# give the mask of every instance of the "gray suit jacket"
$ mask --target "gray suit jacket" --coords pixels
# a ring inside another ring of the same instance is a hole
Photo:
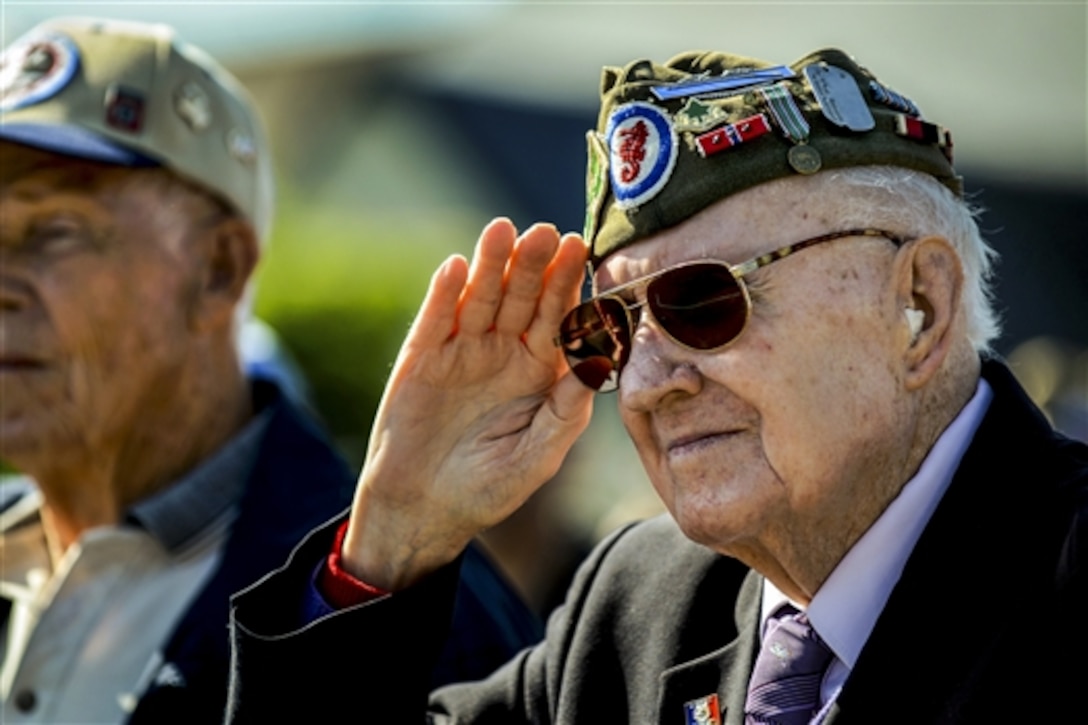
[[[550,617],[545,643],[522,652],[487,680],[426,692],[426,671],[444,635],[457,568],[449,566],[414,588],[343,612],[301,629],[288,612],[301,591],[288,572],[309,567],[328,549],[327,532],[318,532],[296,552],[290,566],[235,597],[232,630],[236,659],[230,718],[235,722],[262,722],[276,714],[315,722],[406,723],[685,723],[684,703],[715,693],[720,699],[725,724],[740,725],[747,683],[756,654],[761,578],[738,563],[688,541],[667,516],[621,529],[599,545],[579,570],[565,604]],[[826,722],[831,725],[873,724],[1088,722],[1088,572],[1088,448],[1054,433],[1001,363],[987,360],[983,373],[995,391],[995,398],[949,488],[925,530]]]

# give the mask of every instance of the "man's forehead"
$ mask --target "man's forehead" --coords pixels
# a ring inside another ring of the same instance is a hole
[[[734,248],[733,239],[725,235],[709,233],[709,230],[675,228],[636,243],[611,255],[599,266],[594,275],[594,286],[597,293],[605,292],[611,289],[681,263],[702,259],[709,259],[733,262],[739,257]]]
[[[710,227],[678,228],[668,230],[636,243],[611,255],[598,269],[596,277],[599,289],[606,289],[680,263],[701,259],[730,260],[734,237],[719,233],[713,233]]]
[[[0,189],[4,195],[13,195],[25,201],[32,201],[59,194],[69,197],[78,196],[97,196],[100,200],[130,198],[140,203],[154,203],[165,194],[184,190],[187,198],[199,198],[210,204],[221,203],[207,192],[161,167],[129,167],[46,151],[10,142],[0,141]]]
[[[15,143],[0,140],[0,175],[5,185],[39,172],[47,172],[48,177],[66,185],[76,185],[87,183],[97,176],[107,175],[113,172],[122,172],[126,170],[103,163],[46,151]]]
[[[819,174],[813,176],[778,179],[743,191],[714,203],[677,225],[660,231],[606,257],[595,277],[598,289],[605,289],[671,265],[698,259],[713,259],[736,264],[803,238],[830,231],[835,223],[828,197],[837,191],[829,175]]]

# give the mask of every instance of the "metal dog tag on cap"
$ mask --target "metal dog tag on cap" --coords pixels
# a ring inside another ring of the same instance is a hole
[[[835,125],[859,132],[872,130],[875,126],[875,120],[853,76],[843,69],[823,63],[806,66],[802,71],[811,86],[825,118]]]

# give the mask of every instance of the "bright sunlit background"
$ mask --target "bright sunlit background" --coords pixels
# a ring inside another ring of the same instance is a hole
[[[1047,413],[1073,436],[1088,440],[1088,15],[1085,2],[369,2],[64,2],[3,0],[0,31],[5,46],[40,20],[57,15],[95,15],[170,23],[187,40],[217,56],[252,89],[266,118],[278,171],[279,202],[274,233],[259,273],[257,312],[275,329],[305,378],[311,400],[351,460],[358,463],[384,378],[433,268],[450,252],[470,253],[479,228],[494,215],[509,215],[520,227],[542,218],[579,231],[583,213],[584,131],[594,125],[600,68],[646,57],[662,61],[686,49],[726,50],[786,64],[822,46],[842,47],[889,86],[915,100],[927,118],[952,129],[957,165],[977,203],[988,209],[983,225],[1002,258],[998,291],[1007,329],[998,346]],[[615,416],[613,399],[601,399],[591,428],[557,481],[540,493],[512,523],[491,533],[490,542],[523,591],[541,610],[550,606],[572,559],[615,523],[656,511],[658,505]]]

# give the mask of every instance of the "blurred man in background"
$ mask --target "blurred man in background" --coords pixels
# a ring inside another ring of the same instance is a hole
[[[222,716],[228,676],[228,597],[284,560],[306,531],[345,509],[354,477],[313,419],[268,379],[246,379],[237,352],[237,325],[246,315],[250,283],[273,212],[271,160],[253,104],[240,84],[206,54],[177,40],[168,26],[63,18],[42,24],[7,48],[0,63],[0,226],[0,455],[27,477],[3,487],[0,600],[0,721],[17,722],[218,722]],[[537,636],[537,624],[488,562],[473,553],[471,582],[462,592],[455,627],[462,635],[433,673],[436,683],[482,675]]]
[[[1072,722],[1085,720],[1088,583],[1088,448],[1055,431],[989,346],[999,330],[989,291],[993,253],[983,239],[952,162],[950,134],[844,53],[829,48],[785,66],[726,53],[687,52],[663,64],[642,59],[604,72],[598,127],[590,132],[586,232],[595,296],[577,305],[587,248],[581,238],[539,224],[520,234],[508,220],[495,220],[481,235],[472,262],[454,256],[438,270],[388,382],[350,517],[310,536],[282,570],[234,598],[235,675],[230,714],[239,722],[264,722],[277,713],[324,722],[358,713],[377,721],[477,723],[895,724]],[[542,644],[525,651],[484,682],[459,684],[427,694],[424,677],[443,640],[461,552],[477,533],[506,518],[551,477],[589,421],[594,390],[615,391],[625,426],[669,515],[624,527],[602,542],[581,567]],[[333,615],[300,619],[299,600],[327,601],[330,583],[306,575],[324,560],[341,606]],[[299,660],[325,663],[302,680],[288,667]]]

